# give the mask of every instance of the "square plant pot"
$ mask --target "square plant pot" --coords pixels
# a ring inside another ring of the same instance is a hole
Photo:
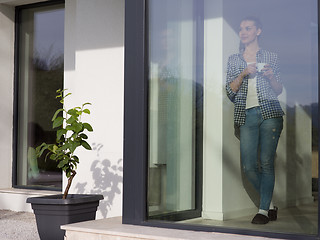
[[[95,220],[96,214],[97,209],[99,205],[99,201],[103,199],[103,195],[72,194],[68,195],[67,199],[62,199],[62,194],[60,195],[53,195],[38,197],[32,197],[27,199],[27,203],[31,203],[32,208],[36,217],[37,227],[39,235],[42,240],[55,240],[64,239],[65,231],[60,229],[61,225],[69,224],[79,222],[86,221]]]

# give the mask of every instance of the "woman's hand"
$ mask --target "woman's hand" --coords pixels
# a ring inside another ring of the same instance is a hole
[[[233,92],[238,92],[238,90],[239,90],[245,76],[246,77],[248,75],[252,74],[252,75],[256,74],[256,65],[254,62],[253,64],[249,64],[243,71],[234,81],[230,83],[230,86]]]
[[[251,63],[253,64],[250,64],[246,67],[242,73],[243,75],[244,73],[244,77],[248,75],[252,75],[256,74],[256,63]]]
[[[270,80],[275,80],[273,71],[270,65],[269,64],[267,64],[263,66],[265,67],[260,71],[262,72],[264,77],[266,77]]]
[[[262,70],[260,71],[264,73],[262,75],[268,79],[270,83],[271,86],[277,95],[281,94],[282,90],[282,84],[277,81],[274,75],[274,73],[270,65],[268,64],[266,64]]]

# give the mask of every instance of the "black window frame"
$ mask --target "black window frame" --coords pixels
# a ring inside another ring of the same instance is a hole
[[[287,239],[320,239],[320,224],[319,191],[318,194],[318,235],[312,235],[268,232],[257,231],[248,229],[238,229],[210,226],[189,225],[185,224],[155,220],[148,220],[147,215],[147,183],[148,151],[148,20],[148,0],[125,0],[125,63],[124,86],[124,166],[123,189],[123,213],[122,220],[123,224],[131,224],[136,225],[188,230],[225,233]],[[318,19],[318,65],[320,62],[320,29],[319,25],[320,21],[320,0],[317,1]],[[318,83],[320,78],[320,71],[318,71]],[[318,84],[318,91],[320,92],[320,84]],[[318,103],[320,99],[319,93]],[[318,150],[320,145],[318,143]]]
[[[14,82],[13,105],[13,152],[12,175],[12,188],[23,189],[43,190],[52,191],[57,191],[57,188],[44,187],[38,186],[24,186],[18,185],[17,181],[18,177],[18,163],[17,165],[18,157],[17,153],[18,149],[18,135],[19,103],[18,98],[19,100],[19,58],[20,46],[19,48],[20,40],[20,35],[21,15],[21,11],[27,9],[48,6],[56,5],[61,4],[65,4],[65,0],[50,0],[48,1],[40,2],[23,5],[15,6],[15,15],[14,38]]]

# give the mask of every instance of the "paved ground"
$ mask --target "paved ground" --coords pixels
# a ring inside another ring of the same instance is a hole
[[[3,240],[40,240],[37,230],[36,225],[34,214],[30,213],[20,212],[15,212],[4,210],[0,210],[0,239]]]

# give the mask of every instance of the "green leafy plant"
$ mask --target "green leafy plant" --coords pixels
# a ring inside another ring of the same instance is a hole
[[[65,109],[64,104],[64,100],[72,93],[66,93],[66,89],[58,89],[56,98],[60,98],[63,108],[58,109],[54,114],[52,120],[52,128],[56,130],[56,142],[51,144],[43,143],[35,148],[29,148],[28,157],[35,160],[45,154],[47,158],[58,162],[57,167],[62,169],[65,172],[68,182],[63,195],[63,199],[66,199],[73,179],[76,174],[77,165],[79,164],[79,157],[75,155],[75,150],[79,147],[83,147],[88,150],[92,150],[90,144],[86,141],[88,137],[85,132],[92,132],[93,130],[92,126],[88,123],[80,121],[83,114],[90,114],[90,110],[86,106],[92,103],[85,103],[80,107],[76,107],[69,109]]]

